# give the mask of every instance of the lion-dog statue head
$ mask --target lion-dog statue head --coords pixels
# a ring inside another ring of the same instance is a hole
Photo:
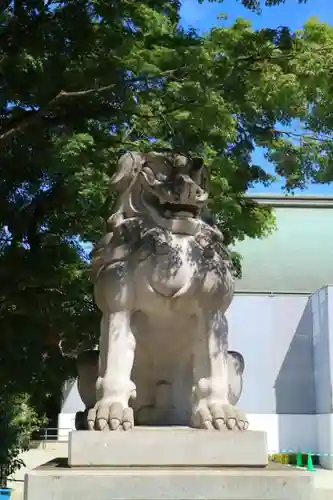
[[[195,221],[199,218],[201,210],[207,202],[208,198],[207,185],[208,175],[202,159],[198,158],[190,158],[182,154],[166,152],[162,153],[157,152],[143,153],[130,152],[125,154],[120,158],[117,171],[111,179],[111,188],[117,190],[121,195],[118,211],[121,210],[125,217],[139,216],[150,219],[157,225],[169,230],[186,234],[194,231],[197,225]]]

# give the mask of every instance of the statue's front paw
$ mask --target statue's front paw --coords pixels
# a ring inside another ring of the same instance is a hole
[[[192,426],[201,429],[214,430],[212,429],[221,430],[237,430],[244,431],[248,429],[249,423],[246,414],[240,410],[229,404],[212,404],[210,405],[201,405],[196,409],[194,410],[192,418]]]
[[[89,430],[111,431],[122,430],[126,431],[132,429],[134,425],[133,409],[128,407],[123,407],[123,405],[117,402],[106,399],[101,399],[94,407],[88,411],[87,421]]]

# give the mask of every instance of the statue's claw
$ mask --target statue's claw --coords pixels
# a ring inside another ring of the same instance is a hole
[[[192,417],[192,426],[198,428],[210,430],[216,429],[217,430],[237,430],[244,431],[248,429],[249,424],[248,419],[245,413],[229,404],[212,404],[210,405],[200,406],[194,413]]]
[[[132,429],[134,425],[133,411],[130,407],[125,408],[119,403],[115,402],[111,402],[106,399],[102,399],[96,403],[95,407],[89,410],[87,418],[89,430],[111,431],[122,430],[126,431]]]

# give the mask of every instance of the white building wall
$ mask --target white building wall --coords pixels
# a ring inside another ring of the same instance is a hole
[[[313,340],[314,362],[314,372],[316,403],[317,421],[317,451],[321,456],[321,465],[329,469],[333,469],[333,413],[332,396],[333,368],[332,364],[333,356],[333,287],[329,286],[321,289],[314,293],[311,298],[311,306],[313,321]]]

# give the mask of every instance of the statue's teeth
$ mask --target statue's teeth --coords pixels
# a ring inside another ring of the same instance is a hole
[[[179,211],[181,212],[177,212],[177,215],[187,217],[189,216],[192,217],[192,213],[183,211]]]

